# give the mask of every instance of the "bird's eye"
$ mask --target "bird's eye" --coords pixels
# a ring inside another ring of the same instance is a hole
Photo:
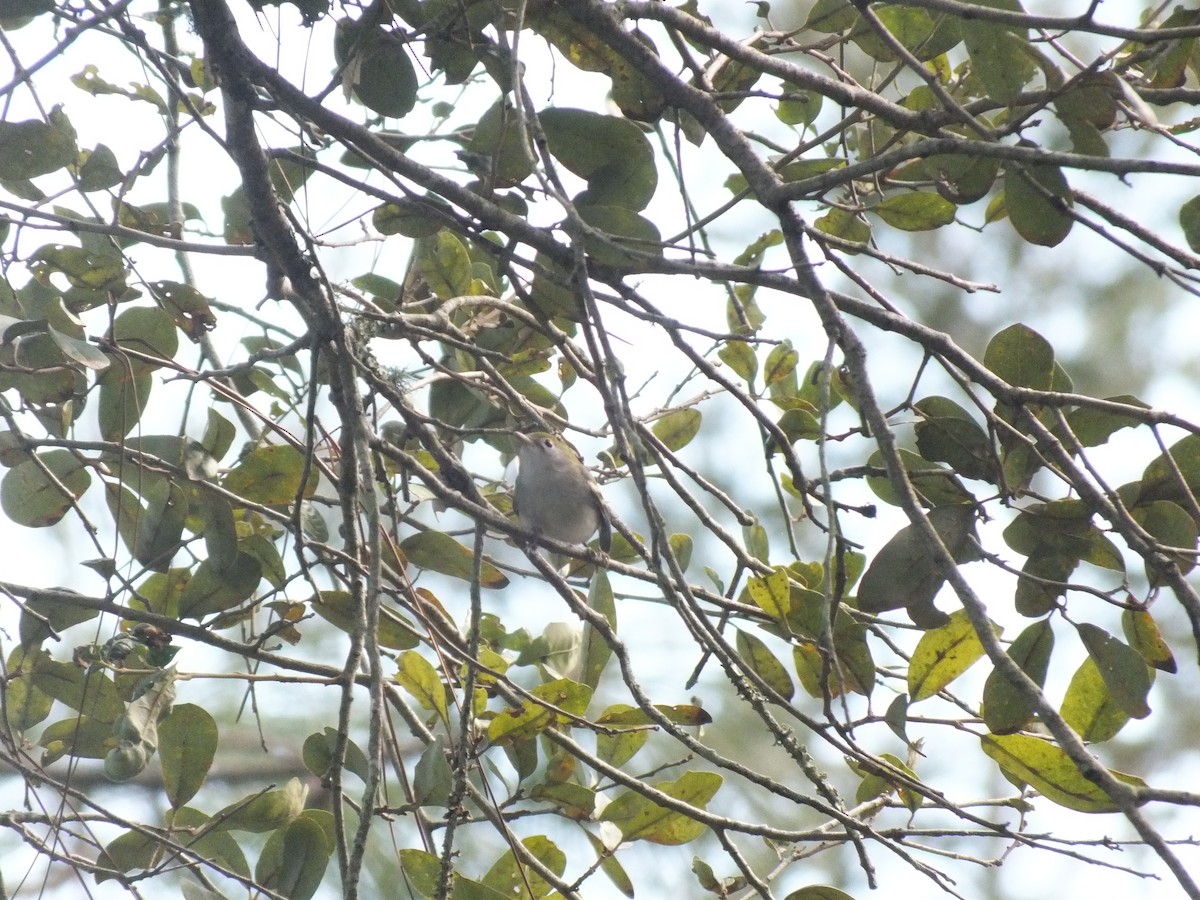
[[[543,448],[547,450],[551,450],[554,446],[553,441],[549,438],[543,438],[541,444]]]

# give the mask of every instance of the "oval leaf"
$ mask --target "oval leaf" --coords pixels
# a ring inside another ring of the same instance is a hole
[[[934,695],[970,668],[984,653],[983,646],[964,610],[957,610],[949,616],[949,624],[925,633],[913,651],[908,670],[908,693],[913,703]]]

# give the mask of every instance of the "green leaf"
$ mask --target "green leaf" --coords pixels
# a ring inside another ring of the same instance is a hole
[[[993,337],[986,348],[983,361],[986,368],[1003,380],[1016,387],[1027,387],[1039,390],[1047,390],[1051,388],[1054,366],[1054,351],[1049,342],[1034,330],[1022,324],[1015,324],[1002,330]]]
[[[702,419],[701,411],[691,408],[673,410],[658,419],[652,427],[652,432],[672,452],[678,451],[690,443],[700,430]]]
[[[321,778],[326,776],[333,763],[334,753],[339,735],[335,729],[327,726],[322,731],[311,734],[304,740],[302,747],[302,758],[306,768],[314,775]],[[369,766],[365,754],[354,740],[347,739],[345,746],[343,765],[344,770],[352,773],[365,782],[369,774]]]
[[[907,680],[910,702],[914,703],[935,695],[961,675],[983,656],[984,650],[979,637],[964,610],[957,610],[949,616],[947,625],[926,632],[916,646],[909,663]],[[998,626],[993,625],[993,630],[999,633]]]
[[[417,77],[408,46],[395,34],[380,28],[366,28],[351,20],[345,19],[338,22],[335,38],[335,54],[342,69],[344,85],[353,88],[354,96],[367,108],[384,116],[400,118],[412,110],[417,100]]]
[[[347,634],[353,634],[357,628],[359,607],[352,594],[342,591],[323,591],[309,600],[313,612]],[[419,645],[420,637],[409,622],[387,607],[381,608],[377,636],[377,641],[381,647],[394,650],[409,650]]]
[[[783,900],[855,900],[855,898],[837,888],[826,885],[810,885],[789,893]]]
[[[775,108],[775,115],[783,123],[789,125],[807,127],[815,121],[820,112],[823,102],[822,96],[816,92],[796,89],[786,85],[780,100]]]
[[[915,622],[923,627],[939,627],[947,621],[946,616],[933,606],[933,601],[945,580],[917,525],[910,523],[897,532],[878,552],[864,573],[858,588],[857,599],[859,608],[872,614],[905,607]],[[977,537],[975,531],[975,512],[971,506],[944,506],[928,511],[928,521],[955,562],[962,563],[978,558]]]
[[[1118,812],[1119,808],[1101,788],[1084,776],[1065,753],[1058,747],[1042,739],[1025,735],[985,735],[980,738],[984,752],[999,764],[1007,774],[1030,786],[1053,802],[1066,808],[1086,813]],[[1134,787],[1146,787],[1145,782],[1137,777],[1110,770],[1110,774],[1119,780]]]
[[[903,231],[923,231],[935,229],[954,222],[957,206],[933,192],[916,192],[891,196],[868,210],[877,215],[888,224]]]
[[[215,720],[204,708],[193,704],[181,704],[175,706],[159,727],[159,755],[166,794],[173,809],[181,807],[196,794],[206,778],[216,754],[218,742],[218,732]]]
[[[554,107],[540,111],[539,118],[551,154],[568,170],[587,181],[587,189],[575,199],[576,203],[616,206],[638,211],[648,206],[657,186],[657,174],[653,149],[641,129],[629,120],[578,109]]]
[[[395,677],[398,683],[426,709],[437,713],[443,723],[449,726],[449,716],[447,696],[448,690],[438,672],[424,657],[413,649],[402,653],[399,659],[399,669]]]
[[[291,778],[283,788],[254,793],[229,805],[214,815],[215,826],[222,830],[237,830],[261,833],[281,828],[294,820],[303,810],[309,789],[297,778]]]
[[[1189,434],[1170,447],[1166,454],[1161,455],[1151,462],[1143,472],[1136,503],[1143,505],[1156,500],[1170,500],[1186,508],[1190,498],[1194,501],[1193,493],[1200,489],[1200,434]]]
[[[544,879],[522,862],[518,861],[514,852],[509,849],[494,863],[482,880],[483,884],[508,897],[518,897],[535,899],[548,896],[553,889]],[[522,844],[529,853],[556,875],[561,876],[566,868],[566,856],[550,839],[542,834],[521,839]]]
[[[757,357],[750,345],[742,341],[732,340],[722,345],[718,352],[718,357],[749,385],[753,384],[757,372],[758,364]]]
[[[55,524],[62,519],[91,484],[91,474],[76,455],[65,449],[55,449],[40,453],[20,463],[8,471],[0,482],[0,506],[7,517],[14,523],[28,527],[43,527]]]
[[[41,765],[49,765],[66,755],[79,759],[104,759],[119,743],[113,732],[113,723],[93,718],[84,714],[45,726],[36,744],[44,748]]]
[[[502,711],[488,724],[488,739],[492,744],[509,745],[532,738],[552,726],[570,724],[570,716],[583,716],[593,691],[585,685],[563,679],[559,679],[536,687],[530,692],[536,700],[524,701],[521,706],[508,708]]]
[[[1167,500],[1159,500],[1134,508],[1131,512],[1134,519],[1163,549],[1164,553],[1173,561],[1181,573],[1186,574],[1195,567],[1195,552],[1200,531],[1195,520],[1182,506]],[[1164,580],[1161,569],[1153,560],[1147,559],[1145,563],[1147,578],[1152,587],[1160,586]]]
[[[765,385],[769,387],[793,376],[800,357],[789,340],[784,340],[772,348],[767,357],[763,371]]]
[[[791,597],[791,587],[787,569],[781,566],[775,568],[771,574],[765,577],[750,577],[747,582],[747,590],[752,600],[768,615],[781,622],[785,622],[792,608]]]
[[[283,827],[278,829],[269,837],[260,854],[255,871],[255,880],[257,884],[292,900],[310,900],[319,889],[334,848],[324,828],[313,817],[331,815],[324,810],[308,810]]]
[[[413,264],[418,274],[428,285],[431,291],[442,299],[448,299],[470,293],[472,278],[471,259],[466,247],[461,239],[448,229],[442,228],[433,237],[418,239],[413,259]]]
[[[602,675],[612,655],[612,648],[596,630],[590,627],[585,627],[583,637],[584,645],[582,649],[583,670],[581,676],[582,682],[594,691],[598,686]],[[597,570],[592,577],[588,595],[588,607],[606,618],[610,628],[615,632],[617,627],[617,617],[613,591],[607,573],[603,570]]]
[[[701,707],[690,704],[675,705],[655,704],[653,708],[674,724],[689,727],[698,727],[712,723],[712,716]],[[615,704],[607,709],[596,722],[606,726],[627,727],[657,724],[643,709],[631,707],[625,704]]]
[[[1131,645],[1153,668],[1173,674],[1178,670],[1173,654],[1163,638],[1156,622],[1148,610],[1125,609],[1122,614],[1122,623],[1124,634]]]
[[[304,454],[290,444],[279,444],[258,447],[242,458],[225,477],[224,485],[227,490],[249,502],[270,505],[283,505],[310,498],[315,494],[318,482],[318,475],[314,467],[307,466]]]
[[[794,692],[794,687],[786,669],[759,638],[739,629],[735,635],[737,649],[739,658],[768,685],[777,693],[790,701]]]
[[[1001,24],[972,20],[962,28],[962,37],[971,61],[971,70],[987,93],[1000,103],[1011,104],[1019,97],[1035,69],[1028,50],[1025,36]],[[976,5],[1015,11],[1023,10],[1018,0],[987,0]]]
[[[238,553],[232,564],[221,566],[211,559],[204,559],[193,573],[179,600],[179,616],[200,619],[210,614],[226,611],[240,604],[251,597],[258,588],[262,577],[262,568],[257,558],[245,553]]]
[[[1076,670],[1065,693],[1060,712],[1064,720],[1085,742],[1098,743],[1111,739],[1124,727],[1130,717],[1112,695],[1107,686],[1094,658],[1088,656]]]
[[[1075,221],[1064,209],[1072,205],[1070,186],[1059,167],[1047,165],[1035,165],[1017,166],[1011,164],[1005,167],[1005,205],[1009,219],[1017,233],[1029,243],[1053,248],[1066,239]]]
[[[840,208],[833,208],[813,221],[814,226],[824,233],[850,242],[866,244],[871,240],[871,226],[857,214]],[[858,251],[844,251],[852,254]]]
[[[400,544],[400,549],[411,565],[470,582],[474,569],[474,555],[472,551],[445,533],[431,530],[413,533]],[[485,558],[481,563],[480,582],[482,587],[494,589],[505,588],[510,580],[489,560]]]
[[[605,809],[600,818],[617,825],[625,841],[644,840],[663,845],[677,845],[687,843],[701,836],[708,826],[684,814],[659,805],[631,790],[618,795]],[[686,773],[674,782],[662,782],[653,786],[668,796],[703,810],[724,782],[722,777],[715,773],[694,771]]]
[[[1067,412],[1065,417],[1075,437],[1083,448],[1103,445],[1117,430],[1135,427],[1142,423],[1135,417],[1089,407],[1078,407]],[[1148,406],[1137,398],[1129,395],[1105,398],[1108,402],[1119,403],[1142,409],[1148,409]]]
[[[1200,194],[1187,201],[1180,207],[1178,219],[1186,241],[1190,249],[1194,252],[1200,252]]]
[[[604,237],[585,235],[584,245],[591,259],[616,269],[631,270],[640,268],[644,265],[636,254],[643,256],[662,257],[661,233],[654,223],[637,212],[626,207],[613,204],[578,203],[575,207],[581,219],[588,225],[602,233]]]
[[[1104,630],[1090,623],[1078,623],[1076,629],[1090,656],[1096,663],[1102,677],[1112,696],[1125,712],[1135,718],[1145,718],[1151,712],[1146,699],[1153,682],[1152,671],[1138,652]]]
[[[971,415],[957,403],[945,397],[933,396],[917,401],[915,408],[922,418],[915,426],[917,446],[922,458],[947,463],[962,477],[985,480],[994,483],[998,477],[998,464],[992,441]]]
[[[154,381],[146,367],[141,365],[127,366],[118,364],[110,367],[97,378],[98,390],[98,419],[102,440],[116,442],[138,427],[143,412],[147,405]]]
[[[34,594],[23,604],[19,622],[19,633],[22,647],[30,648],[74,625],[89,621],[99,615],[99,611],[72,602],[68,599],[60,599]],[[15,674],[10,663],[10,674]]]
[[[17,181],[34,178],[64,168],[75,161],[78,154],[74,130],[61,112],[61,107],[55,107],[50,116],[50,120],[0,121],[0,180]]]
[[[900,461],[923,505],[931,507],[952,507],[973,504],[973,498],[956,475],[948,468],[903,448],[898,448],[898,454]],[[884,502],[897,506],[901,505],[900,494],[887,475],[867,475],[867,486]],[[884,469],[884,459],[881,451],[875,450],[867,460],[868,467]]]
[[[478,121],[468,145],[469,152],[487,157],[487,171],[495,181],[495,186],[501,188],[519,184],[532,173],[535,159],[532,149],[528,144],[522,146],[521,137],[526,131],[518,127],[515,111],[502,98],[492,105]]]
[[[1032,716],[1034,703],[998,669],[993,669],[984,685],[982,714],[985,724],[993,734],[1008,734],[1022,730]],[[1054,641],[1054,635],[1048,618],[1028,625],[1008,648],[1008,654],[1023,672],[1040,687],[1044,685]]]

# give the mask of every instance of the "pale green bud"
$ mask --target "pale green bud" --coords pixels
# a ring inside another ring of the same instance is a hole
[[[595,482],[575,449],[561,437],[543,431],[531,434],[514,433],[519,462],[519,469],[515,486],[515,507],[520,521],[530,530],[550,538],[568,543],[585,543],[599,528],[601,549],[608,550],[611,543],[611,529]]]

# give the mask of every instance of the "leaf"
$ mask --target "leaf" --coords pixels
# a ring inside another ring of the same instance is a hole
[[[918,401],[914,407],[923,417],[915,426],[917,446],[922,458],[948,463],[960,476],[994,482],[998,476],[998,465],[992,441],[971,415],[957,403],[945,397],[933,396]]]
[[[787,569],[781,566],[775,568],[771,574],[765,577],[750,577],[747,582],[747,590],[752,600],[768,615],[781,622],[786,621],[791,610],[791,587]]]
[[[314,467],[307,466],[304,453],[289,444],[278,444],[258,447],[242,458],[225,477],[224,486],[230,492],[250,502],[268,505],[283,505],[310,498],[315,494],[319,477]]]
[[[0,482],[0,506],[11,521],[27,527],[43,527],[55,524],[62,519],[91,484],[91,475],[77,456],[66,449],[55,449],[40,453],[20,463],[8,471]]]
[[[104,371],[96,381],[99,389],[98,404],[98,418],[102,439],[111,442],[119,441],[138,426],[152,390],[153,380],[146,367],[115,365]]]
[[[697,821],[680,812],[661,806],[630,789],[619,795],[605,809],[599,818],[617,825],[625,841],[644,840],[663,845],[677,845],[687,843],[701,836],[707,828],[706,824]],[[673,798],[703,810],[724,782],[717,773],[693,771],[686,773],[674,782],[660,782],[653,787]]]
[[[1084,406],[1070,410],[1064,415],[1073,434],[1082,447],[1102,446],[1115,432],[1124,428],[1136,427],[1142,422],[1135,417]],[[1149,409],[1147,405],[1134,396],[1127,395],[1104,398],[1109,402],[1123,404],[1141,409]]]
[[[551,894],[552,888],[546,881],[524,863],[518,861],[514,852],[509,849],[496,861],[482,879],[482,883],[507,897],[541,898]],[[566,868],[566,855],[545,835],[536,835],[521,839],[522,844],[529,853],[556,875],[561,876]]]
[[[1072,205],[1070,185],[1058,167],[1046,165],[1007,165],[1005,169],[1005,204],[1010,222],[1021,237],[1030,243],[1048,247],[1055,247],[1065,239],[1074,224],[1074,219],[1064,210]]]
[[[351,593],[342,591],[323,591],[309,600],[313,612],[347,634],[353,634],[357,627],[359,607]],[[386,607],[380,609],[380,613],[377,640],[381,647],[394,650],[409,650],[419,645],[421,639],[410,622]]]
[[[745,341],[731,340],[723,344],[718,351],[718,357],[749,385],[753,384],[757,372],[758,364],[757,357],[753,349]]]
[[[701,707],[690,704],[676,705],[654,704],[654,708],[672,723],[688,727],[697,727],[712,723],[712,716]],[[626,727],[656,725],[655,721],[643,710],[623,704],[616,704],[605,711],[597,721],[601,725],[617,727]]]
[[[302,748],[302,758],[306,767],[311,773],[320,778],[326,777],[333,763],[334,755],[339,735],[333,727],[325,727],[322,731],[311,734],[304,740]],[[352,773],[365,782],[369,774],[369,765],[365,755],[359,746],[352,740],[346,739],[343,764],[344,770]]]
[[[472,551],[443,532],[428,530],[414,533],[401,542],[399,549],[411,565],[470,582],[474,569],[474,556]],[[508,578],[486,557],[480,564],[480,582],[482,587],[494,589],[505,588],[509,583]]]
[[[1122,612],[1122,624],[1124,633],[1131,646],[1154,668],[1174,674],[1178,670],[1173,654],[1163,638],[1155,620],[1147,610],[1127,609]]]
[[[919,625],[923,623],[935,627],[944,623],[946,617],[933,606],[933,601],[945,579],[935,564],[933,556],[916,524],[910,523],[894,535],[878,552],[864,573],[858,588],[857,599],[859,608],[866,612],[875,613],[902,608],[921,618]],[[959,563],[976,560],[978,552],[974,510],[968,506],[946,506],[929,510],[928,520],[952,558]]]
[[[1167,500],[1161,500],[1135,507],[1131,512],[1133,518],[1163,549],[1163,553],[1171,559],[1181,573],[1186,574],[1195,567],[1195,552],[1200,531],[1195,520],[1182,506]],[[1161,567],[1154,560],[1145,559],[1145,568],[1148,581],[1152,587],[1160,587],[1164,578]]]
[[[799,356],[789,340],[784,341],[772,347],[768,355],[763,369],[764,383],[767,387],[774,385],[793,375],[799,361]]]
[[[199,620],[212,613],[223,612],[240,604],[251,597],[258,588],[262,577],[262,568],[257,558],[240,552],[232,564],[220,567],[211,559],[204,559],[197,567],[179,599],[179,616]]]
[[[1049,342],[1034,330],[1022,324],[1015,324],[1002,330],[993,337],[986,348],[983,361],[986,368],[1011,385],[1042,390],[1050,390],[1054,366],[1054,351]]]
[[[36,177],[62,169],[75,161],[78,153],[75,141],[75,132],[61,111],[61,107],[54,107],[49,120],[0,121],[0,179],[7,181],[19,181]]]
[[[576,203],[621,206],[634,211],[643,210],[649,203],[658,184],[653,148],[639,127],[629,120],[578,109],[553,107],[540,111],[539,118],[551,154],[568,170],[587,181],[587,189],[575,199]]]
[[[351,20],[344,19],[338,22],[334,41],[335,55],[343,73],[343,84],[367,108],[383,116],[398,118],[403,117],[414,108],[417,98],[417,77],[407,44],[397,35],[381,28],[365,27]]]
[[[1190,501],[1195,502],[1193,494],[1200,486],[1200,434],[1189,434],[1168,448],[1167,452],[1159,456],[1148,465],[1142,475],[1137,501],[1138,506],[1157,500],[1170,500],[1187,508]]]
[[[488,739],[492,744],[509,745],[532,738],[552,726],[570,724],[570,716],[582,716],[593,693],[587,686],[564,679],[558,679],[536,687],[530,692],[534,699],[523,702],[521,706],[508,708],[498,713],[488,726]]]
[[[534,158],[532,148],[521,143],[521,137],[527,132],[518,126],[515,112],[503,98],[494,103],[477,122],[468,146],[469,152],[486,157],[488,174],[495,180],[496,187],[508,187],[519,184],[533,172]]]
[[[652,431],[669,450],[674,452],[683,448],[698,434],[702,421],[702,414],[697,410],[688,408],[676,410],[666,414],[655,422]]]
[[[955,507],[974,503],[973,497],[954,473],[943,465],[930,461],[907,449],[898,448],[899,460],[922,504],[928,507]],[[902,505],[899,492],[886,475],[868,475],[866,481],[873,493],[886,503],[897,506]],[[882,451],[875,450],[867,460],[868,467],[882,469],[884,462]]]
[[[197,792],[205,780],[216,754],[218,739],[216,720],[203,708],[193,704],[181,704],[175,706],[159,727],[159,754],[165,790],[171,806],[176,809],[187,803]]]
[[[936,694],[961,675],[984,655],[984,650],[979,637],[964,610],[957,610],[949,616],[949,622],[942,627],[925,632],[914,650],[909,663],[907,681],[911,704]],[[993,630],[999,633],[999,628],[993,624]]]
[[[1084,741],[1098,743],[1112,739],[1131,718],[1115,700],[1106,685],[1095,660],[1089,655],[1077,669],[1070,682],[1059,711],[1064,720]]]
[[[471,258],[463,241],[449,229],[442,228],[432,237],[418,239],[413,257],[413,267],[432,292],[442,299],[448,299],[469,293],[472,280]]]
[[[789,893],[783,900],[856,900],[852,896],[834,887],[826,885],[810,885]]]
[[[612,650],[607,641],[593,628],[585,626],[583,636],[584,645],[581,653],[583,665],[581,679],[583,683],[595,691],[612,655]],[[617,627],[617,617],[613,592],[607,573],[602,570],[597,570],[592,577],[588,595],[588,607],[605,617],[610,628],[615,632]]]
[[[413,649],[402,653],[399,659],[399,669],[395,677],[398,683],[426,709],[437,713],[443,723],[449,726],[449,716],[447,698],[448,690],[436,669],[422,656]]]
[[[233,803],[213,815],[216,827],[222,830],[237,830],[261,833],[274,830],[290,823],[303,811],[309,789],[297,778],[291,778],[283,788],[256,793]]]
[[[85,670],[77,666],[52,660],[48,655],[37,659],[32,670],[31,684],[44,694],[89,717],[101,722],[114,723],[125,713],[125,706],[118,694],[114,682],[101,672]]]
[[[19,623],[19,633],[22,647],[28,649],[74,625],[89,621],[99,615],[99,611],[73,602],[66,598],[61,599],[34,594],[22,605]]]
[[[634,270],[643,266],[640,256],[662,257],[661,234],[658,228],[651,220],[628,208],[612,204],[578,203],[575,208],[583,221],[603,236],[585,235],[584,246],[592,260],[617,269]]]
[[[997,23],[973,21],[962,27],[962,37],[971,61],[971,71],[991,97],[1004,104],[1011,104],[1021,95],[1027,81],[1032,77],[1034,67],[1026,48],[1027,40],[1024,35]],[[977,5],[1016,11],[1022,10],[1019,0],[991,0]]]
[[[957,206],[937,194],[928,192],[915,192],[892,196],[868,210],[877,215],[888,224],[901,230],[910,232],[932,230],[954,222]]]
[[[993,734],[1007,734],[1019,731],[1027,724],[1033,713],[1033,704],[1017,686],[1012,683],[1000,669],[995,668],[986,680],[982,694],[984,723]],[[1054,641],[1054,635],[1048,618],[1028,625],[1008,648],[1008,654],[1021,670],[1039,687],[1044,685]]]
[[[1126,713],[1135,718],[1145,718],[1151,712],[1146,699],[1153,682],[1152,671],[1138,652],[1092,623],[1077,623],[1076,629],[1089,655],[1095,662],[1111,695]]]
[[[319,889],[334,848],[325,831],[312,817],[319,815],[330,815],[322,810],[308,810],[286,825],[278,829],[269,837],[260,854],[255,871],[255,882],[263,888],[273,891],[292,900],[310,900]]]
[[[1178,215],[1179,223],[1189,248],[1194,252],[1200,253],[1200,194],[1185,202],[1180,208]]]
[[[1053,802],[1066,808],[1086,813],[1118,812],[1119,808],[1101,788],[1084,776],[1066,754],[1058,747],[1042,739],[1025,735],[982,735],[981,742],[984,752],[999,764],[1006,773],[1033,788]],[[1138,777],[1110,770],[1110,774],[1119,780],[1134,787],[1146,787],[1145,782]]]
[[[736,646],[739,658],[773,690],[788,700],[792,699],[794,687],[786,669],[759,638],[739,629],[735,633]]]

